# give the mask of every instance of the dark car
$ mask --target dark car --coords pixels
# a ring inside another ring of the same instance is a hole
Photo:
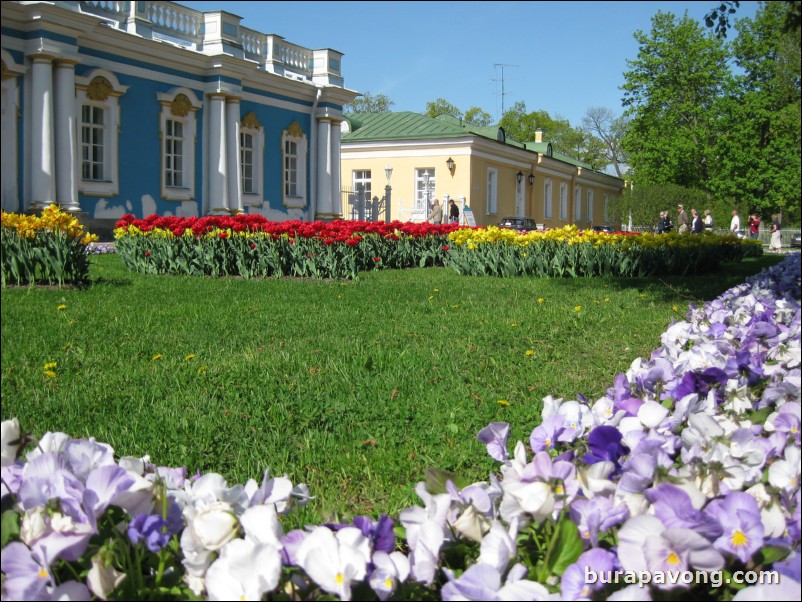
[[[596,232],[612,233],[615,231],[612,226],[608,225],[594,225],[592,229]]]
[[[498,227],[512,229],[523,232],[531,231],[537,229],[537,225],[534,220],[529,218],[509,217],[505,217],[499,222]]]
[[[798,232],[796,232],[791,235],[790,244],[791,247],[802,247],[802,233]]]

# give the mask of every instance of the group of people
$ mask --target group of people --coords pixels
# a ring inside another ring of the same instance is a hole
[[[681,234],[687,233],[700,234],[707,230],[712,231],[714,224],[710,209],[705,209],[703,217],[694,207],[690,209],[690,217],[684,209],[684,205],[678,205],[677,232]],[[771,227],[770,250],[779,252],[782,248],[781,235],[781,228],[778,215],[773,215]],[[759,239],[761,218],[754,212],[749,217],[747,222],[748,236],[753,239]],[[657,233],[665,233],[670,232],[675,228],[668,211],[661,211],[657,227]],[[745,235],[741,229],[741,222],[737,210],[733,210],[730,228],[730,232],[740,238]]]
[[[691,233],[696,234],[700,234],[707,230],[712,231],[714,224],[712,214],[709,209],[704,210],[704,216],[700,215],[696,208],[691,208],[691,216],[689,217],[682,204],[678,205],[677,230],[679,234]],[[657,234],[671,232],[674,228],[674,224],[670,216],[668,211],[661,211],[657,227]]]
[[[438,224],[444,223],[443,216],[443,208],[440,204],[439,199],[434,199],[431,208],[430,215],[428,221],[429,223]],[[459,209],[454,200],[452,198],[449,202],[448,217],[448,223],[455,224],[459,224]]]
[[[772,222],[770,228],[770,237],[769,248],[775,252],[780,252],[782,248],[781,231],[781,225],[779,219],[779,215],[772,215]],[[747,224],[750,238],[755,239],[759,239],[760,229],[760,218],[755,212],[748,217]],[[737,211],[733,209],[730,229],[731,233],[741,237],[745,236],[741,230],[740,218]]]

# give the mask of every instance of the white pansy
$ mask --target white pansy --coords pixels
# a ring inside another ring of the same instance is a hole
[[[206,574],[205,583],[209,600],[260,600],[267,593],[275,589],[278,585],[282,568],[281,559],[278,549],[272,545],[259,543],[250,540],[236,539],[226,544],[221,550],[219,556],[209,568]]]
[[[90,590],[94,595],[103,600],[107,599],[109,594],[122,583],[126,576],[125,574],[118,571],[110,564],[106,564],[100,554],[96,554],[91,561],[92,566],[87,575],[87,584]]]
[[[393,594],[397,588],[398,583],[403,583],[409,575],[410,571],[410,565],[409,560],[405,555],[400,552],[393,552],[389,554],[383,551],[378,551],[373,554],[372,562],[375,567],[369,579],[371,587],[381,600],[385,600]]]
[[[231,506],[224,502],[216,502],[197,512],[189,521],[188,527],[193,532],[204,549],[212,551],[218,550],[237,535],[239,526],[238,520]]]
[[[21,434],[19,421],[16,417],[12,419],[4,421],[0,424],[0,465],[5,466],[11,465],[15,461],[17,452],[19,448],[19,441]]]
[[[326,527],[315,527],[299,548],[297,554],[299,564],[310,578],[324,591],[338,596],[343,600],[351,600],[351,585],[353,581],[360,581],[365,577],[368,559],[363,554],[361,545],[353,545],[361,534],[358,529],[348,527],[339,531],[336,535]],[[347,531],[356,531],[356,534],[351,534]]]

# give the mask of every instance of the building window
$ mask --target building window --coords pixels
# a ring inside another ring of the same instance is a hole
[[[488,215],[492,215],[497,214],[498,208],[498,174],[497,170],[489,167],[487,175],[487,211]]]
[[[552,219],[553,215],[552,204],[552,194],[553,190],[552,183],[550,179],[546,179],[544,183],[544,219]]]
[[[592,222],[594,213],[593,210],[594,199],[593,190],[588,190],[587,195],[587,212],[588,220]]]
[[[306,206],[306,177],[307,137],[296,120],[283,133],[282,147],[283,153],[283,202],[286,207],[295,208],[302,208]]]
[[[568,195],[567,184],[561,182],[560,187],[560,220],[566,221],[568,218]]]
[[[262,193],[263,189],[264,135],[264,129],[253,112],[249,112],[242,120],[240,124],[240,148],[241,182],[244,205],[255,205],[263,202]]]
[[[428,204],[432,203],[435,197],[436,183],[435,168],[417,168],[415,171],[415,188],[416,192],[415,207],[413,214],[417,214],[419,219],[428,219],[429,213]],[[426,177],[428,174],[428,184]]]
[[[120,118],[119,99],[126,91],[128,87],[120,86],[114,74],[104,70],[94,70],[88,76],[76,78],[76,104],[80,151],[80,168],[79,193],[96,196],[113,196],[119,194],[118,137]]]
[[[581,190],[581,186],[575,186],[574,193],[574,218],[575,222],[580,222],[582,215]]]
[[[352,173],[352,180],[353,194],[349,199],[351,205],[350,209],[351,219],[365,219],[370,206],[369,202],[372,198],[372,193],[371,170],[354,170]],[[359,190],[361,186],[363,193],[364,204],[360,206],[359,199]]]
[[[19,84],[18,79],[23,73],[22,69],[18,67],[12,57],[4,50],[0,50],[2,69],[2,117],[0,146],[3,150],[0,165],[0,170],[2,174],[2,210],[12,213],[20,210],[18,179],[18,127],[17,123],[20,106]]]
[[[202,106],[192,91],[182,88],[174,92],[156,95],[162,106],[160,118],[161,156],[161,196],[168,200],[184,201],[194,199],[195,193],[195,160],[196,112]]]

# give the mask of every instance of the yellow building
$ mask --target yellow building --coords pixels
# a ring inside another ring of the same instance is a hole
[[[530,218],[543,227],[554,228],[576,223],[581,229],[609,223],[607,209],[610,199],[619,196],[625,184],[622,179],[592,170],[589,166],[555,151],[550,143],[541,141],[539,131],[535,141],[523,143],[507,139],[503,129],[496,126],[479,128],[447,115],[432,118],[412,112],[352,114],[342,123],[341,142],[341,178],[343,186],[353,192],[344,192],[341,208],[343,216],[348,219],[371,215],[371,204],[363,215],[356,201],[358,188],[364,189],[367,199],[377,198],[380,210],[389,185],[391,189],[389,215],[379,213],[378,219],[420,222],[428,220],[431,205],[436,198],[442,205],[452,198],[460,208],[460,221],[483,226],[498,224],[505,217]]]

